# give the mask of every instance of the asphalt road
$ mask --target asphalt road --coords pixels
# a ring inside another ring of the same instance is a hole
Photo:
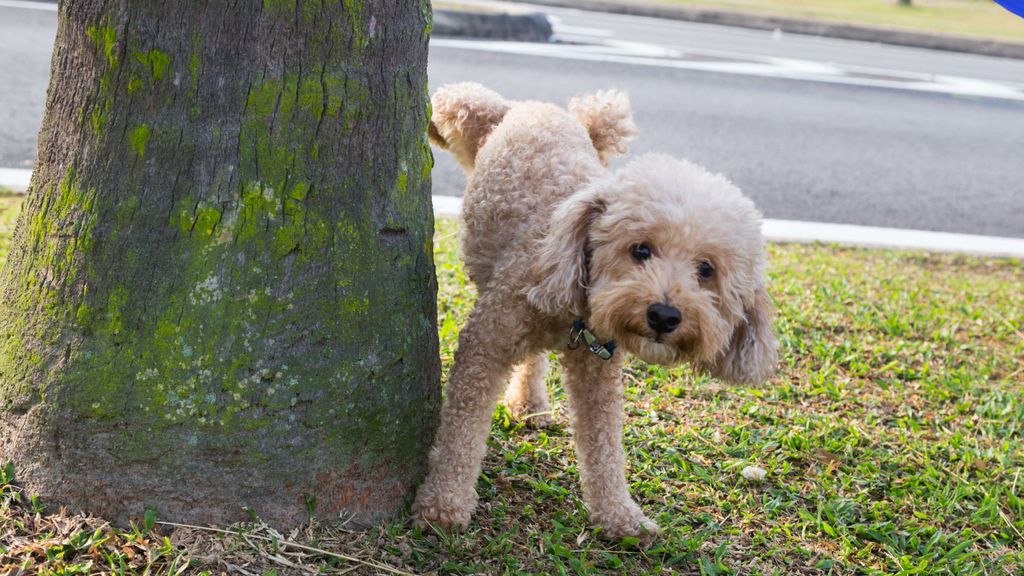
[[[1024,238],[1024,162],[1020,161],[1024,130],[1024,98],[955,95],[939,89],[916,90],[939,74],[989,81],[1012,92],[1024,83],[1024,62],[817,38],[811,38],[676,22],[551,10],[558,20],[557,30],[566,40],[610,45],[614,57],[594,59],[506,53],[500,46],[469,49],[439,39],[431,46],[430,86],[463,80],[479,81],[514,99],[541,99],[562,102],[574,94],[613,86],[630,91],[640,132],[632,152],[657,150],[685,156],[728,175],[753,197],[767,217],[970,233]],[[25,167],[31,165],[42,107],[56,15],[0,5],[0,123],[0,167]],[[437,152],[435,194],[459,195],[465,179],[447,154]],[[774,77],[759,70],[765,62],[807,73],[808,78]],[[701,67],[704,61],[725,63],[703,70],[670,66],[679,63]],[[867,78],[849,84],[851,70]],[[876,77],[891,87],[868,86]],[[653,57],[638,64],[637,54]],[[819,75],[815,63],[830,69]]]
[[[573,94],[615,86],[630,91],[640,135],[632,146],[632,153],[657,150],[683,156],[729,176],[753,198],[767,217],[1015,237],[1024,237],[1024,161],[1020,158],[1024,132],[1024,102],[957,98],[946,95],[679,70],[649,69],[609,63],[552,61],[541,58],[434,48],[432,52],[430,74],[432,86],[465,79],[478,81],[511,98],[565,101]],[[435,190],[446,195],[464,186],[464,178],[446,153],[436,153]]]
[[[586,28],[611,31],[614,38],[691,50],[715,51],[721,54],[746,54],[803,59],[847,65],[951,75],[1024,83],[1024,60],[998,58],[835,39],[791,34],[778,35],[758,30],[691,23],[642,17],[625,17],[618,15],[567,9],[544,7],[543,11],[565,27]],[[483,0],[460,0],[461,3],[502,4]],[[1024,20],[1020,20],[1020,28],[1024,34]],[[1017,18],[1008,12],[1006,18]]]
[[[5,7],[0,4],[0,94],[0,168],[31,168],[34,160],[39,128],[43,112],[49,73],[51,52],[56,30],[56,13],[31,9]]]

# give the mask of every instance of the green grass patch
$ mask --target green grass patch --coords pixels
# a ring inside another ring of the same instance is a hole
[[[1024,20],[989,0],[912,0],[912,6],[902,6],[893,0],[654,0],[662,3],[679,4],[700,8],[755,13],[776,16],[819,20],[951,35],[1024,42]]]
[[[525,430],[499,408],[494,415],[489,452],[477,488],[482,501],[467,534],[449,536],[410,529],[405,517],[364,532],[349,531],[335,519],[319,519],[295,534],[281,535],[258,523],[236,526],[241,535],[164,527],[138,529],[157,555],[151,573],[173,573],[187,560],[189,573],[218,573],[233,565],[254,574],[302,574],[303,567],[327,573],[381,574],[384,565],[400,573],[475,574],[916,574],[979,575],[1020,574],[1024,569],[1024,293],[1024,265],[1020,261],[804,245],[772,245],[770,289],[780,310],[776,325],[782,344],[782,370],[764,387],[731,387],[681,368],[670,370],[630,360],[626,368],[628,474],[633,495],[666,532],[647,550],[603,540],[587,523],[558,370],[548,378],[558,409],[558,425],[545,431]],[[75,562],[91,561],[92,570],[117,570],[115,563],[80,542],[97,529],[92,524],[54,536],[29,522],[32,503],[23,496],[0,507],[0,573],[29,559],[52,570],[62,565],[24,547],[38,541],[43,549],[78,550]],[[440,218],[434,244],[439,283],[439,328],[445,375],[450,368],[458,333],[475,298],[456,255],[457,225]],[[746,481],[739,472],[750,464],[768,470],[763,481]],[[134,534],[105,528],[119,544]]]
[[[23,198],[23,196],[3,193],[3,189],[0,189],[0,268],[6,261],[10,240],[13,233]]]

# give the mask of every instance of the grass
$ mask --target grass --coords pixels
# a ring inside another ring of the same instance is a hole
[[[477,486],[482,501],[467,534],[452,537],[409,529],[402,518],[364,532],[351,532],[335,519],[323,519],[285,536],[257,522],[234,527],[236,535],[158,525],[119,532],[97,520],[43,512],[41,527],[27,496],[0,498],[0,572],[24,564],[67,574],[103,571],[162,574],[237,571],[253,574],[345,573],[530,574],[899,574],[998,575],[1024,572],[1024,366],[1024,264],[1018,261],[800,245],[772,245],[771,289],[779,307],[777,329],[784,347],[779,375],[764,388],[730,387],[683,369],[668,370],[634,361],[628,362],[625,382],[628,416],[626,437],[632,492],[647,512],[664,527],[664,535],[649,549],[601,539],[588,523],[564,411],[565,400],[557,370],[548,380],[559,409],[558,425],[543,432],[523,429],[501,407],[495,412],[489,453]],[[440,291],[439,322],[445,372],[473,297],[455,253],[456,224],[441,219],[435,242]],[[749,464],[768,470],[763,481],[746,481],[739,472]],[[136,564],[127,564],[123,545],[134,552]],[[86,546],[99,528],[104,541]],[[18,491],[8,482],[4,495]]]
[[[116,530],[100,519],[81,516],[70,516],[64,513],[44,514],[45,506],[36,499],[27,496],[14,485],[14,468],[8,464],[0,469],[0,574],[13,576],[22,574],[59,575],[85,575],[99,573],[140,574],[159,573],[177,576],[188,571],[189,562],[184,552],[155,531],[155,517],[148,515],[142,526],[132,525],[128,530]]]
[[[894,0],[655,0],[664,3],[673,3],[711,9],[722,9],[786,17],[803,18],[943,34],[1024,42],[1024,20],[989,0],[912,0],[912,6],[901,6]]]
[[[5,189],[0,188],[0,269],[6,261],[10,239],[14,229],[23,197],[4,192]]]

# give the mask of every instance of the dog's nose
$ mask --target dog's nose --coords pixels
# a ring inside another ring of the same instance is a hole
[[[682,319],[680,310],[672,306],[660,303],[656,303],[649,306],[647,310],[646,318],[648,326],[657,333],[662,334],[670,333],[676,329],[680,324]]]

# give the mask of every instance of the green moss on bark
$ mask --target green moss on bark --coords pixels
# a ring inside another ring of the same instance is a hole
[[[136,51],[132,55],[143,67],[147,69],[153,82],[157,82],[163,80],[167,75],[171,60],[170,56],[156,49],[152,49],[146,52]]]
[[[118,58],[115,51],[115,47],[117,38],[115,28],[111,25],[109,24],[100,26],[88,26],[86,29],[86,35],[101,51],[111,69],[116,68],[118,62]]]
[[[105,59],[105,67],[102,63],[96,67],[100,69],[98,96],[90,114],[90,126],[95,136],[100,136],[107,124],[111,110],[113,93],[120,62],[117,52],[117,33],[109,18],[106,25],[98,26],[90,26],[86,28],[86,36],[92,43],[99,57]]]
[[[142,124],[133,129],[130,138],[130,143],[133,151],[141,157],[145,155],[145,148],[149,138],[150,132],[149,126],[145,124]]]

